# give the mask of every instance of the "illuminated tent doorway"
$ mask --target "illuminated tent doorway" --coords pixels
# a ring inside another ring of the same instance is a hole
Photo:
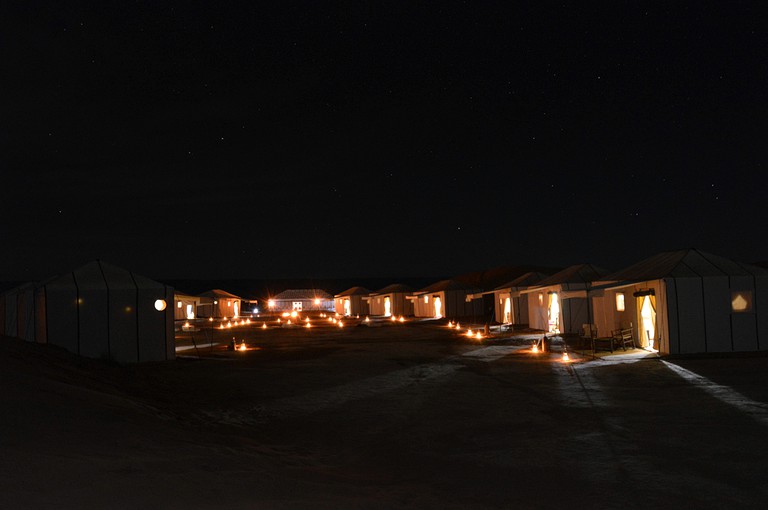
[[[384,315],[386,316],[390,316],[392,315],[391,306],[391,300],[389,296],[385,296],[384,299]]]
[[[346,298],[348,299],[344,299],[343,305],[344,313],[345,316],[350,316],[351,314],[351,304],[350,299]]]
[[[435,315],[433,315],[437,318],[441,318],[443,317],[442,308],[442,301],[440,297],[441,296],[434,296],[433,300],[434,304],[434,309]]]
[[[504,302],[503,323],[507,324],[512,322],[512,313],[511,298],[507,297]]]
[[[560,304],[557,292],[550,292],[548,295],[548,332],[553,333],[560,333]]]
[[[658,346],[655,345],[656,335],[656,301],[654,295],[637,296],[638,323],[640,327],[639,330],[640,345],[651,350],[657,350]]]

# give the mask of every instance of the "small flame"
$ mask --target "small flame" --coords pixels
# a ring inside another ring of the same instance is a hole
[[[399,323],[400,321],[401,323],[404,322],[404,318],[402,315],[399,319]]]
[[[242,351],[246,351],[247,349],[245,342],[244,342],[239,346],[239,350]]]
[[[230,322],[227,323],[227,328],[231,328],[232,327],[232,323]]]
[[[457,330],[461,330],[461,327],[459,322],[456,323],[456,328]]]
[[[482,339],[483,337],[480,331],[479,330],[476,334],[476,338],[478,339]]]
[[[265,322],[264,322],[262,326],[262,329],[267,329],[267,326]]]
[[[219,329],[223,329],[225,328],[224,324],[220,324]]]
[[[370,322],[370,320],[368,316],[366,316],[365,321],[366,322]]]
[[[251,322],[250,318],[247,318],[245,322],[247,323],[245,324],[250,324]]]
[[[394,315],[392,316],[391,317],[391,321],[396,321],[396,317]]]
[[[213,320],[213,317],[210,317],[209,320],[211,322],[213,322],[214,318]]]
[[[454,323],[451,321],[449,321],[448,325],[447,323],[448,328],[452,328],[454,327]]]
[[[468,337],[472,337],[473,335],[473,333],[471,329],[468,329],[467,333],[466,333]]]
[[[189,328],[190,326],[189,322],[187,321],[186,321],[183,326],[185,328]]]
[[[290,316],[294,318],[297,317],[298,313],[296,311],[292,311],[290,314]]]
[[[307,322],[306,322],[305,326],[306,328],[310,328],[311,327],[311,323]]]
[[[344,325],[342,321],[338,321],[338,325],[341,329]]]
[[[562,358],[563,362],[567,362],[571,360],[570,359],[569,356],[567,352],[564,352],[562,356]]]
[[[534,344],[532,347],[532,351],[533,353],[537,353],[539,352],[538,345]]]
[[[282,322],[280,318],[278,318],[277,321],[279,323],[281,323]]]
[[[287,325],[291,325],[292,323],[293,322],[289,319],[287,322]]]

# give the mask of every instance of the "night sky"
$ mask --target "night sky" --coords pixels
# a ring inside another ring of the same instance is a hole
[[[694,247],[750,263],[768,259],[766,189],[768,122],[768,25],[764,2],[559,2],[328,2],[28,2],[0,6],[0,213],[0,280],[41,279],[99,258],[155,278],[224,278],[402,276],[451,275],[508,264],[567,265],[588,262],[616,270],[660,251]]]

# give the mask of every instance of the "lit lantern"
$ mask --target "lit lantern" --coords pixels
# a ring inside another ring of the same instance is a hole
[[[247,323],[245,324],[249,324],[251,323],[250,318],[247,318],[245,322]]]
[[[224,329],[224,324],[220,324],[219,329]]]
[[[213,320],[213,317],[210,317],[209,320],[211,322],[213,322],[214,318]]]
[[[456,329],[459,330],[461,329],[460,324],[458,321],[456,324]]]
[[[280,318],[278,318],[277,321],[279,323],[281,323],[282,322]]]
[[[295,310],[290,313],[290,315],[291,317],[296,318],[298,314]]]
[[[473,335],[473,333],[471,329],[468,329],[468,330],[466,334],[468,337],[472,337]]]
[[[391,321],[395,321],[397,320],[395,316],[392,316],[391,319]]]
[[[319,298],[315,298],[314,300],[314,304],[317,305],[321,304],[320,303],[320,299]]]
[[[232,327],[232,323],[230,322],[228,323],[227,324],[227,328],[231,328]]]
[[[365,321],[366,322],[370,322],[370,320],[368,316],[366,316]]]
[[[306,328],[310,328],[311,327],[311,323],[307,322],[305,325]]]
[[[338,325],[341,329],[344,325],[342,321],[338,321]]]
[[[479,330],[476,334],[476,338],[478,339],[482,339],[482,335],[480,331]]]
[[[165,300],[161,299],[159,299],[155,301],[154,306],[157,311],[163,311],[165,310],[167,305]]]
[[[569,362],[570,360],[569,356],[567,352],[564,352],[562,356],[563,363],[564,362]]]
[[[537,343],[536,345],[535,343],[532,347],[532,352],[534,353],[538,353],[539,351]]]
[[[247,349],[245,342],[243,341],[239,348],[240,351],[246,351]]]
[[[262,329],[267,329],[267,326],[265,322],[264,322],[262,326]]]
[[[399,323],[400,321],[401,323],[404,322],[404,318],[402,315],[399,319]]]

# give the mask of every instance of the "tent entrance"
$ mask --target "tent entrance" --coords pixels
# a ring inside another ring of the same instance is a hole
[[[343,305],[344,311],[344,315],[346,316],[350,316],[351,314],[351,304],[349,298],[345,299]]]
[[[191,320],[195,318],[195,315],[192,304],[187,304],[186,307],[186,315],[187,319]]]
[[[656,340],[656,304],[654,295],[637,296],[638,324],[640,345],[644,348],[654,351],[658,349],[658,343]]]
[[[560,333],[560,321],[561,309],[558,295],[555,291],[548,294],[548,333]]]
[[[443,316],[442,303],[440,296],[433,296],[434,310],[434,317],[437,318],[442,318]]]
[[[507,297],[504,301],[503,318],[503,323],[510,323],[512,322],[511,315],[511,298]]]
[[[389,296],[385,296],[384,299],[384,315],[387,316],[391,316],[391,301]]]

